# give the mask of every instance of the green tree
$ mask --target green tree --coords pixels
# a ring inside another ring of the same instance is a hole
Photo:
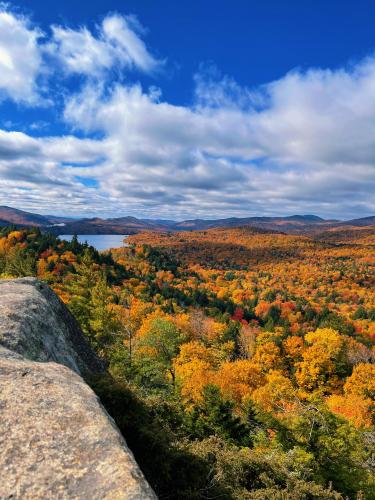
[[[352,317],[353,317],[354,320],[361,319],[367,319],[368,316],[367,313],[366,309],[362,306],[359,306],[355,312]]]
[[[88,251],[86,250],[83,255],[79,264],[76,264],[75,273],[71,275],[70,280],[66,283],[66,288],[70,296],[69,308],[80,324],[83,331],[90,339],[92,342],[94,335],[94,333],[90,322],[92,309],[91,308],[92,292],[100,278],[100,274],[95,268],[93,260]]]
[[[166,318],[155,318],[150,324],[146,332],[143,332],[141,338],[138,340],[136,357],[138,358],[138,369],[144,384],[158,386],[165,385],[167,375],[170,379],[174,388],[175,384],[175,371],[173,361],[177,355],[183,338],[179,330],[174,323]]]
[[[89,322],[92,337],[92,341],[97,350],[101,352],[106,350],[115,340],[115,337],[119,330],[119,326],[114,313],[109,306],[111,302],[112,294],[111,290],[107,283],[107,280],[103,272],[101,273],[97,282],[91,291],[89,306],[89,311],[90,315]]]
[[[7,253],[5,257],[5,261],[4,272],[12,276],[19,277],[30,276],[34,276],[36,272],[36,259],[33,253],[27,251],[16,246]]]
[[[315,481],[325,484],[332,483],[334,488],[354,499],[359,492],[363,492],[366,498],[373,498],[368,496],[375,486],[375,479],[365,464],[371,460],[371,450],[366,449],[363,434],[338,416],[334,415],[321,405],[310,404],[304,407],[304,416],[300,418],[294,430],[294,434],[306,451],[313,454],[316,468]]]
[[[214,435],[221,437],[227,441],[246,446],[252,445],[250,437],[250,428],[237,417],[234,413],[234,406],[232,402],[228,400],[224,400],[219,389],[216,385],[208,384],[203,390],[203,399],[202,403],[196,406],[187,418],[187,423],[188,427],[194,436],[201,439]]]

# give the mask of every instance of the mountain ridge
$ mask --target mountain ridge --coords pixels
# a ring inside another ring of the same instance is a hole
[[[233,217],[214,219],[206,219],[200,218],[178,221],[166,219],[142,219],[131,216],[123,216],[114,218],[88,217],[77,219],[66,217],[50,215],[45,216],[6,206],[0,206],[0,226],[13,225],[21,227],[35,226],[55,234],[134,234],[145,231],[155,231],[160,232],[202,230],[218,228],[228,228],[246,226],[275,231],[280,231],[290,234],[314,234],[337,227],[353,226],[360,227],[375,225],[375,216],[369,216],[348,220],[326,219],[313,214],[297,214],[289,216],[267,216]]]

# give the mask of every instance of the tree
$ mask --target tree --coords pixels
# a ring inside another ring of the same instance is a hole
[[[280,348],[273,342],[269,341],[264,343],[257,346],[256,352],[252,359],[253,362],[258,365],[260,369],[264,372],[274,369],[280,368],[281,364],[281,359]]]
[[[112,304],[112,310],[116,316],[116,320],[118,324],[119,332],[122,342],[128,353],[128,361],[130,365],[132,364],[134,345],[134,340],[138,330],[140,327],[145,316],[151,312],[152,308],[149,304],[133,297],[130,299],[128,304]]]
[[[374,405],[372,401],[357,394],[352,394],[340,395],[334,394],[327,398],[327,404],[330,410],[335,414],[343,416],[357,427],[362,428],[370,428],[374,422]]]
[[[314,456],[316,469],[313,480],[325,484],[331,482],[334,488],[351,498],[358,498],[357,495],[361,490],[364,494],[364,498],[369,498],[374,486],[374,479],[369,469],[364,467],[364,463],[371,458],[371,454],[366,449],[363,436],[351,425],[341,418],[331,413],[323,405],[305,404],[300,417],[295,425],[295,435],[299,437],[300,442],[308,452],[312,452]]]
[[[318,389],[332,390],[339,382],[344,370],[349,368],[345,358],[345,346],[344,339],[337,331],[327,328],[309,332],[305,337],[308,347],[302,352],[303,361],[297,363],[296,379],[300,387],[310,390]]]
[[[344,386],[344,390],[346,394],[355,394],[362,397],[372,399],[370,400],[375,401],[375,365],[367,363],[361,363],[355,367],[352,374],[346,381]]]
[[[290,336],[285,339],[282,344],[285,355],[286,360],[290,368],[292,369],[296,363],[302,361],[302,358],[305,347],[304,341],[302,337],[296,336]]]
[[[250,359],[254,356],[256,349],[256,336],[259,332],[258,328],[255,328],[248,325],[241,325],[241,327],[238,338],[239,354],[240,357],[246,359]]]
[[[264,411],[282,416],[294,410],[296,405],[296,402],[294,397],[295,391],[291,381],[279,371],[272,371],[266,375],[266,383],[255,390],[252,396],[253,401],[259,405]]]
[[[367,319],[368,315],[366,310],[363,306],[359,306],[355,312],[352,317],[353,317],[354,320],[361,319]]]
[[[220,436],[226,440],[247,446],[251,445],[250,433],[246,425],[242,422],[240,418],[234,415],[234,404],[228,400],[224,400],[219,389],[216,385],[209,384],[204,387],[203,392],[203,399],[201,403],[195,406],[193,410],[188,416],[187,420],[189,428],[195,437],[201,439],[213,435]]]
[[[5,262],[4,271],[5,273],[15,277],[34,276],[36,273],[36,260],[35,256],[31,253],[22,248],[17,245],[8,251],[5,258]]]
[[[105,275],[101,273],[97,282],[91,291],[89,306],[89,324],[92,335],[92,340],[94,345],[99,352],[102,352],[108,349],[109,345],[114,342],[116,334],[119,332],[120,326],[116,320],[116,316],[110,305],[112,294],[107,282]]]
[[[260,366],[249,360],[237,360],[232,362],[224,362],[215,373],[212,379],[217,386],[221,389],[223,395],[239,404],[247,398],[249,398],[255,389],[265,383],[265,379]]]
[[[75,273],[70,275],[69,281],[67,281],[66,286],[70,299],[68,304],[69,308],[79,322],[85,334],[93,341],[93,333],[90,323],[91,315],[91,311],[90,307],[91,303],[91,293],[97,282],[99,277],[97,269],[95,269],[94,263],[88,252],[86,251],[81,259],[81,261],[75,265]]]
[[[140,370],[148,379],[148,383],[163,384],[162,380],[169,376],[173,386],[175,386],[175,368],[173,362],[178,353],[183,337],[173,321],[165,317],[152,316],[150,321],[147,322],[147,326],[143,326],[142,331],[139,332],[137,339],[137,347],[136,354],[139,362],[138,366]]]
[[[199,341],[193,341],[185,343],[181,346],[179,355],[174,359],[174,366],[179,389],[184,402],[187,404],[195,403],[202,400],[203,396],[203,388],[210,383],[214,369],[217,365],[219,361],[214,350],[208,347]]]

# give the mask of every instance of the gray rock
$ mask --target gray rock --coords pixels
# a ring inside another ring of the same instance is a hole
[[[0,281],[0,499],[156,499],[155,495],[145,480],[122,436],[94,393],[79,374],[86,371],[100,371],[104,368],[86,343],[79,328],[64,306],[49,288],[33,279]]]
[[[92,351],[83,335],[77,322],[57,295],[45,284],[34,278],[22,278],[14,280],[0,280],[0,345],[19,354],[28,359],[38,361],[54,361],[70,368],[82,375],[86,372],[98,373],[104,371],[104,365]]]

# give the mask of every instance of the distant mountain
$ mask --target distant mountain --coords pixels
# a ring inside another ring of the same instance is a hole
[[[357,226],[370,226],[375,225],[375,216],[370,216],[362,218],[354,219],[342,222],[342,225]]]
[[[161,231],[169,229],[166,225],[162,225],[156,221],[143,221],[134,217],[128,216],[116,218],[104,219],[98,217],[94,218],[90,218],[76,219],[68,217],[60,217],[52,215],[43,216],[6,206],[0,206],[0,226],[14,225],[22,227],[27,226],[39,227],[57,234],[134,234],[138,232],[147,230],[156,231]]]
[[[375,215],[348,221],[326,220],[313,214],[287,216],[283,217],[234,217],[219,219],[195,219],[180,221],[157,219],[140,219],[130,216],[105,219],[99,217],[78,219],[48,215],[44,216],[5,206],[0,206],[0,226],[10,225],[27,226],[36,226],[57,234],[134,234],[145,231],[154,231],[158,232],[204,230],[224,228],[249,227],[270,231],[284,232],[290,234],[313,236],[333,229],[347,226],[356,227],[375,226]]]
[[[72,221],[77,220],[77,218],[69,217],[62,217],[51,215],[46,215],[45,217],[48,219],[51,224],[55,224],[54,223],[58,224],[67,223]]]
[[[132,217],[122,217],[118,218],[107,219],[95,218],[90,218],[72,221],[65,223],[63,227],[54,227],[50,229],[56,234],[120,234],[135,234],[141,231],[164,231],[168,229],[164,226],[152,223],[147,223],[139,219]]]
[[[150,224],[157,224],[163,226],[169,227],[175,225],[177,222],[175,220],[165,219],[141,219],[143,223],[144,222]]]
[[[318,216],[309,214],[310,215],[296,215],[285,217],[283,218],[286,220],[292,220],[308,222],[321,222],[325,221],[324,219]]]
[[[234,227],[247,226],[264,229],[288,232],[298,234],[304,231],[306,228],[317,225],[329,225],[338,221],[330,220],[328,221],[314,215],[295,215],[284,217],[263,217],[231,218],[212,220],[197,219],[180,222],[170,226],[174,230],[178,231],[189,230],[198,230],[220,228],[229,228]]]
[[[6,206],[0,206],[0,219],[7,225],[11,224],[23,226],[35,226],[40,227],[49,225],[50,223],[49,219],[44,216],[27,212],[22,210],[17,209]]]
[[[1,219],[0,220],[0,227],[4,227],[9,225],[9,222],[5,220]]]
[[[132,227],[142,229],[149,229],[153,228],[158,229],[164,229],[168,226],[165,224],[161,224],[158,220],[144,219],[138,219],[134,217],[128,216],[123,217],[108,219],[107,220],[109,223],[117,225],[124,225],[128,227]]]

